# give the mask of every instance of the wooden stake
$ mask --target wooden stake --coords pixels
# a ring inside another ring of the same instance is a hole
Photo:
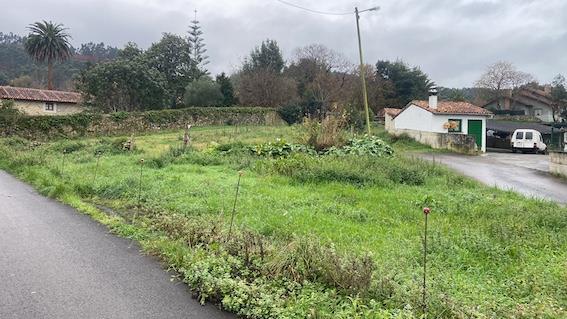
[[[228,238],[230,241],[232,231],[233,223],[236,210],[236,206],[239,192],[241,178],[243,174],[242,170],[241,172],[240,170],[239,175],[236,190],[235,198],[232,211],[230,224]]]

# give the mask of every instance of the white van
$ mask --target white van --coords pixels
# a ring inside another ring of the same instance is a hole
[[[547,150],[547,145],[543,141],[542,135],[539,131],[531,129],[517,129],[512,136],[511,141],[511,147],[513,152],[521,151],[523,153],[530,152],[546,154]]]

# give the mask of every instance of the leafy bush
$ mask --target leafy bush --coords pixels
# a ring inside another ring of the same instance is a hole
[[[94,153],[97,154],[119,154],[124,152],[124,145],[128,140],[128,138],[123,137],[111,139],[106,137],[101,139],[95,144]]]
[[[304,133],[302,137],[302,143],[310,146],[319,152],[327,150],[333,147],[340,147],[344,145],[346,140],[345,135],[344,128],[346,124],[346,118],[344,114],[340,115],[331,115],[333,114],[327,116],[320,121],[315,119],[307,118],[304,119],[303,126]]]
[[[295,104],[290,104],[292,105],[287,105],[282,107],[277,110],[281,118],[287,123],[291,125],[292,124],[299,123],[303,119],[304,113],[303,107]]]
[[[185,106],[205,107],[222,105],[223,101],[223,94],[221,93],[219,85],[207,77],[203,77],[190,83],[186,88],[184,99]]]
[[[76,141],[61,141],[63,142],[59,142],[52,148],[58,152],[69,153],[71,153],[76,152],[85,148],[86,144],[82,142]]]
[[[281,139],[278,139],[274,142],[270,142],[262,144],[257,145],[251,148],[252,153],[256,155],[270,157],[275,158],[280,157],[284,157],[288,156],[293,153],[297,153],[316,154],[314,150],[308,146],[303,145],[299,144],[292,144],[288,143]]]
[[[4,127],[4,130],[8,132],[5,133],[11,134],[15,128],[20,118],[24,116],[22,112],[15,108],[14,101],[10,100],[0,100],[0,126]]]
[[[368,155],[381,157],[385,156],[389,156],[393,155],[394,151],[392,147],[379,138],[372,136],[365,135],[364,137],[360,138],[354,138],[348,141],[346,145],[340,148],[334,147],[328,150],[327,154],[334,155],[342,156],[347,155]]]

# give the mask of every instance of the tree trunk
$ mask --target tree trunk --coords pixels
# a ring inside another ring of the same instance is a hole
[[[48,62],[48,81],[47,86],[48,90],[53,90],[53,63],[50,59]]]

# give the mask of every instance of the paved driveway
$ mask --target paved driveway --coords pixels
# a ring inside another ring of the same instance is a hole
[[[0,318],[16,319],[53,318],[61,319],[70,318],[196,318],[206,319],[235,317],[210,306],[202,306],[192,299],[184,284],[170,281],[170,277],[156,260],[140,254],[139,247],[131,241],[111,235],[105,227],[68,207],[39,195],[30,187],[0,170]]]
[[[528,196],[533,197],[550,200],[562,203],[567,203],[567,183],[563,180],[549,174],[549,155],[522,154],[517,154],[511,153],[489,153],[479,156],[471,156],[452,154],[423,154],[423,158],[443,163],[449,167],[478,180],[488,185],[507,190],[513,190]]]

